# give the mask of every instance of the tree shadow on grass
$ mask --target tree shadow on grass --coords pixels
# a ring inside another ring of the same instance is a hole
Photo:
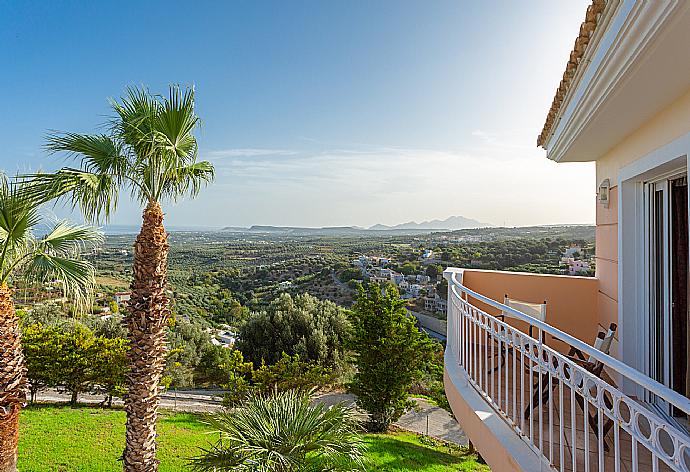
[[[158,416],[161,423],[171,424],[181,424],[186,425],[192,427],[206,427],[202,416],[191,413],[180,412],[178,413],[166,412]]]
[[[474,470],[473,466],[477,465],[477,470],[482,470],[475,461],[475,456],[468,452],[460,451],[444,452],[440,450],[422,446],[392,437],[379,436],[368,438],[367,456],[372,460],[367,470],[378,471],[392,471],[397,470],[406,471],[447,470],[452,467],[452,470]]]

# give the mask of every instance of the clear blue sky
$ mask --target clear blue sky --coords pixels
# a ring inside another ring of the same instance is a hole
[[[560,1],[282,1],[0,2],[0,101],[3,110],[0,119],[0,167],[9,172],[56,168],[62,161],[41,151],[47,130],[92,132],[109,116],[107,97],[119,97],[125,86],[142,84],[163,93],[169,83],[194,84],[203,127],[199,134],[201,157],[216,163],[218,179],[198,200],[166,206],[172,225],[370,225],[462,215],[497,224],[519,225],[594,221],[594,174],[592,164],[553,164],[534,146],[587,6],[586,0]],[[112,223],[131,224],[140,221],[136,205],[124,203]]]

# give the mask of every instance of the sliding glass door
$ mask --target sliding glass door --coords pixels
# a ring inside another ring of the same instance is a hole
[[[649,356],[647,362],[648,373],[653,379],[687,396],[688,344],[687,330],[688,322],[688,221],[687,179],[683,175],[645,183],[644,202],[646,217],[645,231],[647,235],[645,247],[647,291],[646,296]],[[669,416],[675,413],[665,402],[652,396],[648,400]]]

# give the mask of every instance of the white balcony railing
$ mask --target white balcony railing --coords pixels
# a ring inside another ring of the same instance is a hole
[[[447,357],[456,361],[468,381],[530,447],[555,469],[563,471],[690,471],[690,437],[679,421],[657,411],[645,400],[652,399],[670,411],[674,407],[690,418],[690,400],[627,365],[572,336],[463,286],[460,273],[449,270],[448,330]],[[533,337],[477,307],[478,301],[533,326]],[[617,387],[623,379],[634,383],[644,395],[634,398],[626,395]],[[565,353],[571,348],[579,349],[589,362],[577,361]],[[599,376],[591,372],[594,365],[604,366]],[[550,335],[545,343],[543,334]]]

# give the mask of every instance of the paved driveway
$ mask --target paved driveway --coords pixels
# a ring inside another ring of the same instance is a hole
[[[403,415],[395,425],[406,430],[428,435],[445,441],[467,446],[468,441],[464,433],[455,419],[445,410],[430,403],[423,399],[415,399],[417,406]],[[218,410],[222,408],[220,400],[223,392],[210,390],[180,390],[178,391],[168,391],[162,394],[160,404],[162,408],[176,411],[199,412],[209,412]],[[355,396],[347,393],[335,392],[318,394],[315,400],[331,405],[341,402],[354,406],[355,402]],[[39,393],[37,400],[41,402],[69,402],[69,395],[52,390]],[[103,400],[103,396],[84,394],[79,397],[80,403],[89,404],[100,404]],[[119,399],[114,399],[113,404],[120,406],[124,403]],[[365,414],[358,410],[359,415],[364,418]]]

